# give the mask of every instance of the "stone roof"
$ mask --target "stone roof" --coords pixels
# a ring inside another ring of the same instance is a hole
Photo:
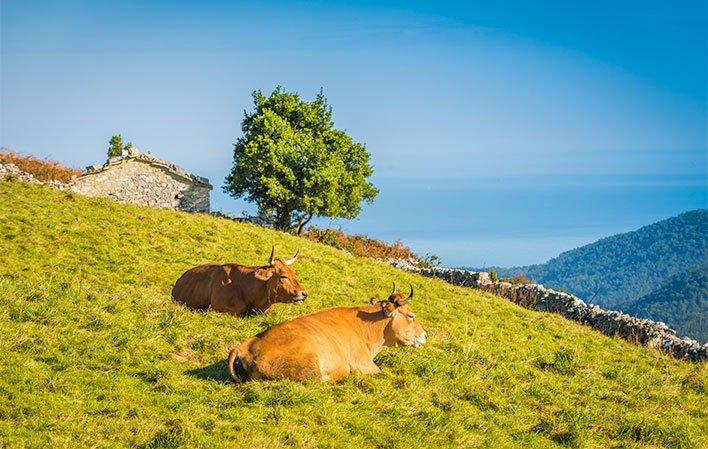
[[[200,184],[208,187],[213,188],[208,179],[188,172],[175,164],[158,158],[148,153],[140,153],[135,147],[122,152],[121,156],[111,157],[102,165],[93,165],[86,167],[86,172],[82,177],[102,172],[110,169],[113,167],[129,161],[138,161],[146,163],[153,166],[160,167],[166,170],[170,173],[185,179],[196,184]]]

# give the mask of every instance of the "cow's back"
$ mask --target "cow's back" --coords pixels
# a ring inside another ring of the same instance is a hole
[[[274,326],[246,343],[242,349],[247,364],[251,364],[251,375],[256,378],[289,378],[299,380],[318,378],[322,376],[326,378],[339,378],[348,374],[354,357],[360,355],[367,357],[366,347],[356,323],[356,310],[352,308],[333,308],[302,317]]]
[[[184,304],[192,310],[207,310],[211,305],[212,286],[215,278],[217,278],[220,272],[223,273],[224,269],[222,265],[213,263],[195,267],[185,272],[176,282],[172,290],[172,297],[178,302]]]

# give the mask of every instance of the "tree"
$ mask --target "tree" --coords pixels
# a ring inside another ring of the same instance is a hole
[[[112,136],[109,142],[108,157],[115,157],[120,156],[123,149],[122,136],[119,134]]]
[[[360,213],[362,201],[372,202],[379,191],[367,180],[373,172],[365,146],[356,142],[343,131],[334,128],[331,108],[321,91],[312,102],[302,101],[297,93],[289,93],[278,87],[267,97],[259,90],[252,93],[255,107],[252,113],[246,112],[242,124],[243,135],[234,143],[234,164],[222,189],[236,198],[244,197],[258,205],[260,215],[271,217],[275,228],[282,230],[296,229],[299,234],[314,216],[354,219]]]

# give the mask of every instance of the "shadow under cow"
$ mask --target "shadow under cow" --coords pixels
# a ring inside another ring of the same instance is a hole
[[[185,374],[205,380],[223,383],[231,383],[233,382],[228,373],[226,364],[228,359],[224,359],[206,366],[185,371]]]

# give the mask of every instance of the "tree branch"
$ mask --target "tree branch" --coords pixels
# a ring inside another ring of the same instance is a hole
[[[302,217],[298,226],[297,235],[301,235],[304,228],[311,220],[313,218],[313,214],[308,214],[308,215],[307,219],[303,220],[302,221]]]

